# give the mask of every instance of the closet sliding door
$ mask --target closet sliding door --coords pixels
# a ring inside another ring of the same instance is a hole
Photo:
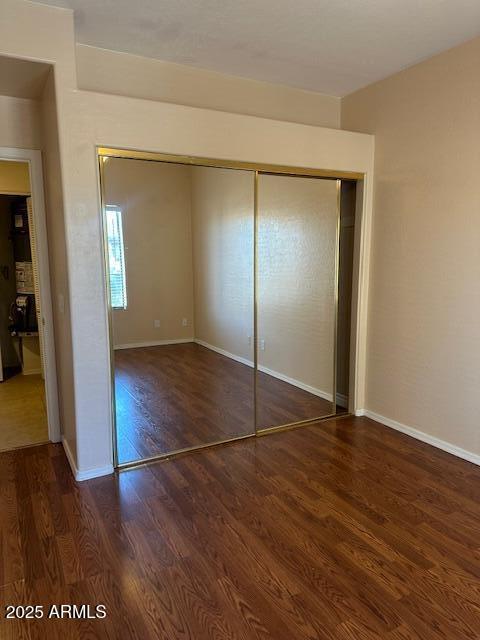
[[[256,237],[256,325],[257,329],[256,374],[256,426],[259,431],[316,419],[335,414],[336,376],[337,256],[339,220],[339,181],[315,178],[264,174],[258,174]]]
[[[116,435],[116,464],[121,466],[232,440],[254,434],[254,224],[254,172],[177,163],[111,157],[103,160],[101,167],[108,285],[109,292]]]
[[[115,428],[115,465],[120,467],[242,438],[286,426],[307,423],[348,411],[350,386],[350,333],[356,191],[355,182],[237,167],[215,166],[207,161],[160,156],[156,159],[131,157],[100,154],[100,167],[110,332]]]

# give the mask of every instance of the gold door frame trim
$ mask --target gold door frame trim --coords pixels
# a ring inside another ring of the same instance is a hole
[[[258,364],[258,283],[257,274],[258,276],[258,249],[257,245],[258,227],[258,194],[259,172],[255,170],[254,179],[254,210],[253,214],[254,218],[253,233],[253,341],[253,352],[254,374],[253,378],[254,382],[254,391],[253,395],[254,409],[253,413],[254,425],[254,434],[258,436],[258,423],[257,396]]]
[[[364,179],[365,174],[357,172],[292,166],[221,159],[179,155],[98,146],[96,151],[100,157],[108,157],[162,162],[231,169],[254,171],[273,174],[323,178],[327,179],[360,180]]]
[[[256,396],[257,360],[257,238],[258,216],[258,179],[260,174],[319,178],[337,180],[337,227],[335,269],[334,376],[332,404],[336,412],[336,371],[338,304],[339,241],[341,180],[361,181],[366,177],[364,173],[268,164],[169,154],[109,147],[96,146],[100,187],[102,244],[105,272],[105,285],[104,289],[107,307],[111,381],[111,413],[113,465],[119,471],[177,457],[192,452],[252,438],[266,436],[274,433],[351,415],[348,411],[339,415],[335,413],[280,425],[276,425],[259,429],[257,425],[257,400]],[[214,442],[185,448],[132,461],[120,463],[118,459],[118,450],[116,420],[114,352],[113,343],[113,319],[110,294],[108,244],[105,220],[105,192],[104,161],[109,158],[129,159],[251,171],[254,175],[254,303],[254,334],[253,338],[254,352],[254,432]]]
[[[193,452],[216,447],[248,439],[255,438],[257,434],[251,432],[250,434],[242,435],[226,439],[198,445],[191,447],[187,447],[179,449],[166,453],[161,453],[134,461],[116,464],[116,468],[120,470],[128,470],[128,469],[161,461],[164,461],[182,456]]]
[[[270,435],[279,431],[286,431],[295,429],[300,427],[313,426],[318,423],[342,419],[352,416],[348,413],[330,414],[318,419],[311,419],[287,424],[281,427],[276,427],[260,431],[256,434],[254,433],[235,437],[228,439],[181,449],[173,451],[168,453],[155,455],[136,461],[127,462],[118,464],[116,468],[119,472],[126,471],[148,465],[175,459],[196,452],[227,445],[242,441],[259,438]]]
[[[110,386],[110,397],[112,421],[112,441],[113,463],[114,468],[119,467],[116,416],[115,377],[115,370],[113,338],[113,320],[111,298],[109,259],[108,242],[105,216],[106,206],[105,189],[104,162],[105,158],[97,154],[101,205],[101,217],[102,247],[105,285],[104,290],[106,298],[107,308],[107,316],[109,347],[109,360],[111,381]]]
[[[339,178],[336,183],[336,194],[337,198],[336,203],[336,226],[335,249],[334,272],[334,324],[333,375],[333,410],[336,415],[337,412],[337,390],[338,382],[337,378],[338,370],[338,326],[339,288],[340,251],[341,212],[341,181]]]

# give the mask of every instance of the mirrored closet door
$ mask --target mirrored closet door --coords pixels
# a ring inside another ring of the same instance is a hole
[[[114,400],[116,466],[122,466],[246,437],[271,430],[315,421],[349,411],[352,384],[351,309],[355,235],[356,182],[321,177],[272,173],[253,169],[212,166],[188,159],[146,159],[108,155],[100,157],[104,237],[111,338]]]
[[[260,174],[258,179],[257,242],[256,279],[257,287],[257,322],[256,424],[258,431],[320,418],[337,413],[335,399],[337,292],[337,245],[339,217],[339,181],[317,178]]]
[[[253,311],[254,307],[254,172],[162,162],[109,157],[101,159],[105,241],[111,310],[111,326],[113,354],[117,461],[119,465],[230,440],[254,433]]]

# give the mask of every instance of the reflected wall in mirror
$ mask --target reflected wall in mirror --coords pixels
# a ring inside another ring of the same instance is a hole
[[[107,260],[112,310],[117,456],[119,464],[140,460],[243,436],[254,432],[253,308],[254,198],[254,172],[129,159],[109,158],[102,161],[102,172]]]
[[[256,423],[259,430],[276,427],[335,414],[335,384],[336,280],[338,205],[338,181],[313,178],[260,174],[258,178],[257,245],[257,363],[256,386]]]

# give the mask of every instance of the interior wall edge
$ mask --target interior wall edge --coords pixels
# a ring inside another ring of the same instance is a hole
[[[112,474],[114,473],[114,468],[112,464],[101,467],[90,468],[82,470],[77,467],[74,457],[67,439],[62,436],[62,444],[68,461],[73,474],[76,481],[83,481]]]
[[[62,435],[62,439],[61,441],[69,464],[73,474],[76,479],[77,472],[78,472],[74,456],[70,446],[66,437]]]
[[[436,437],[410,426],[404,424],[385,416],[379,414],[366,408],[361,415],[365,416],[385,426],[393,429],[430,445],[476,465],[480,465],[480,455],[457,446],[452,443]]]

